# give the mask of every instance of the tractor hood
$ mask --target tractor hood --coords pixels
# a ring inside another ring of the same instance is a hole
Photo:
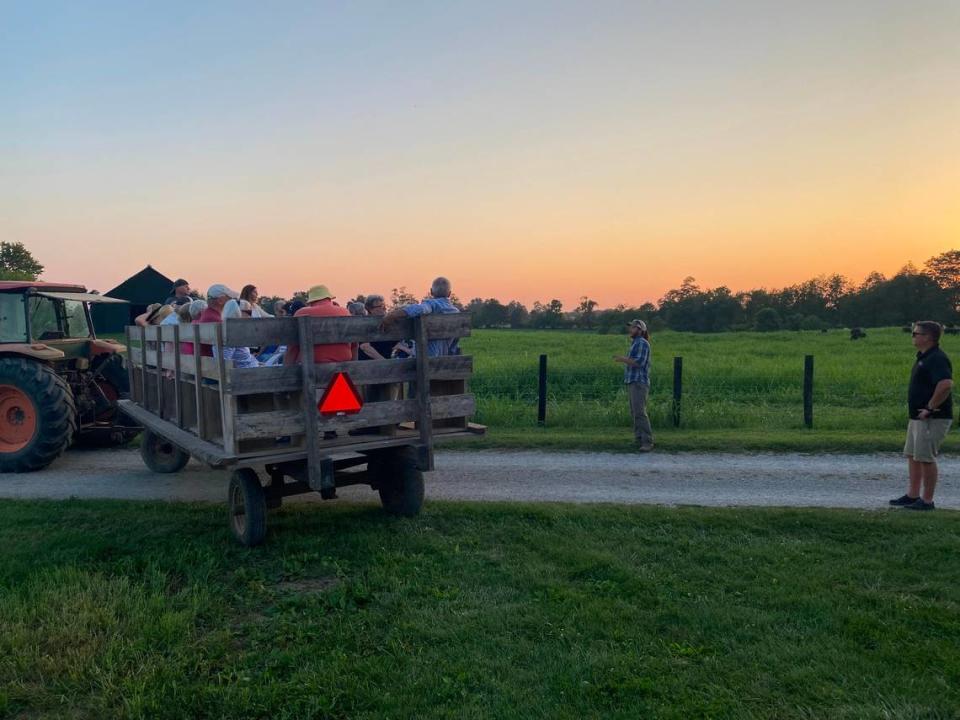
[[[104,296],[103,295],[81,292],[73,292],[41,291],[36,290],[31,294],[61,300],[71,300],[80,302],[95,303],[128,303],[128,301]]]

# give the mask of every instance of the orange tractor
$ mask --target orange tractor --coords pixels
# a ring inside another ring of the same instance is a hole
[[[115,341],[96,339],[88,306],[92,303],[125,302],[87,292],[83,286],[24,281],[0,281],[0,472],[25,472],[43,468],[57,458],[71,443],[105,445],[126,443],[140,431],[119,412],[117,401],[129,392],[129,378],[123,360],[123,345]]]

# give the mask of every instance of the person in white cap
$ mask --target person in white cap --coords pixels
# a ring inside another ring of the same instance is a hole
[[[224,284],[214,284],[207,290],[207,307],[201,314],[199,318],[199,323],[220,322],[222,318],[221,315],[224,305],[231,299],[239,299],[239,294]]]
[[[238,300],[239,294],[223,284],[214,284],[207,290],[207,307],[202,312],[199,317],[195,322],[200,323],[219,323],[222,319],[222,311],[225,304],[231,299]],[[201,355],[210,357],[213,356],[213,350],[211,345],[205,344],[201,344]]]
[[[633,420],[635,438],[641,452],[650,452],[653,448],[653,438],[652,429],[646,409],[650,383],[649,372],[651,352],[650,353],[649,335],[645,322],[636,318],[628,324],[628,334],[632,341],[629,353],[625,356],[614,356],[614,361],[625,364],[624,382],[627,388]]]

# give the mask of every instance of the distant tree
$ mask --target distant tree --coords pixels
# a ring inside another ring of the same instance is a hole
[[[27,248],[21,242],[0,242],[0,280],[24,280],[35,281],[42,273],[45,267],[36,260]]]
[[[782,322],[779,314],[774,308],[764,308],[757,312],[754,322],[754,326],[757,331],[766,332],[780,330],[782,326]]]
[[[309,293],[305,290],[298,290],[293,293],[290,300],[299,300],[305,303],[307,301]]]
[[[511,328],[518,329],[526,326],[529,321],[529,313],[526,307],[521,303],[515,300],[508,303],[507,307],[508,313],[508,321]]]
[[[561,300],[556,299],[552,299],[549,304],[544,304],[538,301],[534,302],[533,309],[530,314],[530,321],[532,326],[539,329],[543,329],[548,328],[553,329],[562,327],[564,323]]]
[[[474,314],[474,323],[476,324],[483,308],[484,302],[483,298],[477,297],[470,300],[468,304],[466,305],[465,310]]]
[[[857,292],[847,296],[840,305],[840,317],[847,327],[879,327],[909,324],[918,319],[933,319],[948,323],[956,318],[956,311],[949,291],[939,286],[929,275],[907,272],[898,274],[892,278],[869,287],[862,286]]]
[[[578,306],[576,310],[577,320],[581,327],[588,329],[592,329],[594,325],[595,313],[598,303],[586,296],[581,296]]]
[[[883,283],[887,280],[883,274],[877,271],[871,271],[865,278],[858,288],[860,292],[873,288]]]
[[[928,259],[925,265],[925,271],[936,283],[940,287],[949,293],[954,309],[960,308],[960,250],[951,250]]]
[[[485,300],[480,311],[480,326],[489,328],[496,327],[501,327],[508,324],[509,320],[509,312],[507,307],[494,298]]]
[[[260,296],[259,303],[261,307],[271,314],[275,314],[275,307],[278,302],[282,302],[283,298],[276,296]]]
[[[392,288],[390,297],[392,308],[400,307],[411,304],[416,304],[418,301],[416,297],[409,292],[404,285],[399,288]]]
[[[826,327],[826,323],[818,317],[813,315],[805,316],[800,324],[800,330],[822,330]]]

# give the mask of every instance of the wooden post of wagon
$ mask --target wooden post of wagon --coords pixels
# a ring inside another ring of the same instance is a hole
[[[804,424],[810,430],[813,426],[813,385],[814,363],[814,356],[806,354],[804,364],[803,404]]]
[[[547,399],[547,355],[542,353],[539,357],[539,372],[538,395],[538,426],[545,426]]]
[[[324,481],[319,444],[319,429],[314,351],[314,329],[310,318],[300,317],[298,321],[298,334],[302,380],[302,407],[304,412],[307,459],[308,483],[313,490],[320,491],[323,487]]]
[[[416,347],[416,374],[418,417],[417,423],[420,435],[421,451],[425,453],[426,462],[424,470],[433,470],[433,440],[432,427],[433,423],[430,390],[428,339],[425,324],[425,317],[421,316],[414,319],[414,332]]]

